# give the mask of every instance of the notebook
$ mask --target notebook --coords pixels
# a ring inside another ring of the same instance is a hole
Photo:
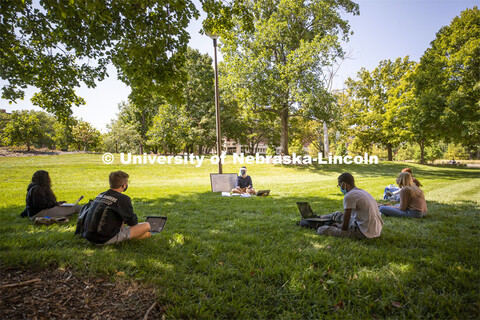
[[[83,195],[73,203],[64,203],[59,206],[62,206],[68,207],[75,206],[84,198],[84,197]]]
[[[167,217],[157,216],[149,216],[146,218],[146,222],[149,222],[151,229],[150,231],[152,235],[160,232],[163,231],[165,225],[167,220]]]

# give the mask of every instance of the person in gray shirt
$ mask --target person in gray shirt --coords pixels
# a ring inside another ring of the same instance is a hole
[[[378,206],[375,200],[369,193],[364,190],[360,189],[355,186],[354,177],[349,173],[343,173],[338,178],[338,186],[343,194],[345,194],[343,204],[344,208],[344,212],[337,212],[327,215],[323,215],[322,218],[330,218],[337,224],[331,225],[325,225],[321,226],[317,229],[317,233],[323,235],[361,239],[368,238],[375,238],[380,236],[384,224],[379,211]]]

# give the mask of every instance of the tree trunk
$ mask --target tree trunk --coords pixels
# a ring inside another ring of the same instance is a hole
[[[419,141],[420,149],[420,162],[421,164],[425,164],[424,155],[425,144],[423,139]]]
[[[393,161],[393,152],[392,148],[393,149],[391,144],[389,144],[387,145],[388,155],[388,161]]]
[[[281,153],[285,155],[289,155],[288,146],[288,124],[289,112],[288,107],[284,107],[281,112],[280,114],[281,118],[281,149],[282,149]]]
[[[260,143],[260,138],[255,144],[254,146],[256,151],[258,152],[258,148]]]
[[[144,150],[143,140],[145,135],[145,129],[144,131],[145,123],[145,116],[143,112],[142,111],[141,118],[141,133],[140,150],[140,154],[143,154]]]
[[[250,155],[254,155],[255,153],[255,144],[254,139],[252,139],[250,144],[249,145],[249,150],[250,148],[249,153]]]
[[[324,155],[327,156],[329,152],[329,145],[328,128],[326,122],[323,122],[323,126],[324,144]]]
[[[27,151],[30,152],[30,144],[31,143],[27,142]]]

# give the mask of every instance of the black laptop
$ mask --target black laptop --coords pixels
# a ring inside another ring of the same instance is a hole
[[[167,217],[157,216],[150,216],[146,218],[146,222],[149,222],[151,227],[151,231],[150,229],[151,234],[155,234],[160,232],[163,231],[165,225],[167,220]]]
[[[261,190],[259,191],[258,191],[256,195],[259,196],[268,196],[270,192],[270,190]]]
[[[310,205],[309,202],[296,202],[298,208],[302,217],[302,219],[310,221],[319,222],[327,222],[331,220],[330,218],[322,218],[314,214],[313,210],[312,210]]]

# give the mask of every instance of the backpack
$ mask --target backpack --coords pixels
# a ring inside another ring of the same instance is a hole
[[[90,200],[87,204],[83,205],[78,215],[77,226],[76,225],[75,235],[82,237],[84,227],[84,222],[87,215],[89,211],[91,204],[94,201]]]

